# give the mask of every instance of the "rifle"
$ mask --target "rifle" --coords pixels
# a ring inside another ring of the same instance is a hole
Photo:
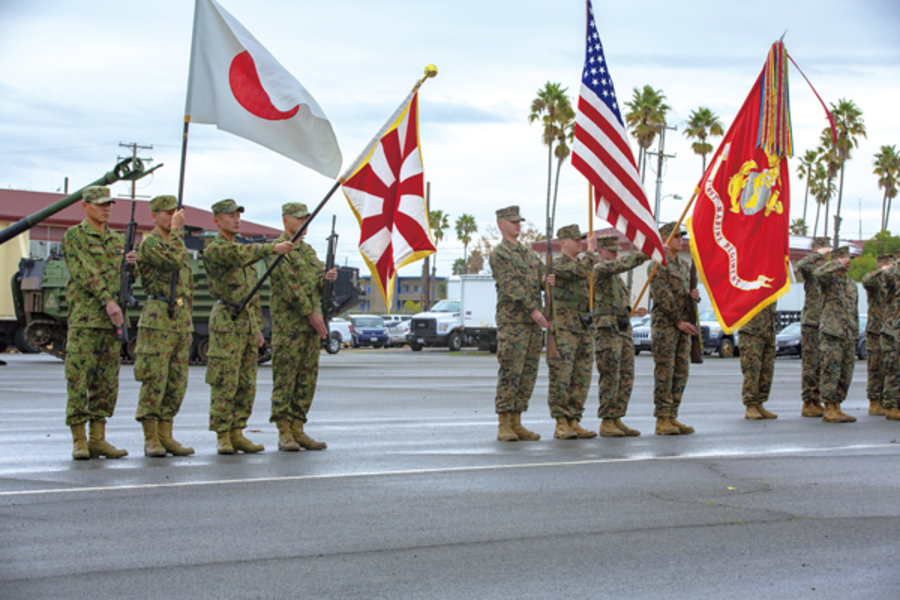
[[[548,322],[547,333],[547,359],[558,359],[560,357],[555,337],[553,322],[552,296],[550,288],[549,277],[551,273],[552,265],[552,240],[550,224],[548,220],[547,241],[547,251],[545,275],[545,317]]]
[[[692,324],[698,328],[698,333],[691,337],[691,364],[703,364],[702,350],[703,346],[702,337],[702,333],[699,328],[697,308],[697,304],[691,297],[690,302],[689,318]],[[698,284],[698,278],[696,266],[692,261],[690,272],[690,289],[695,289]]]
[[[338,305],[335,301],[334,295],[334,282],[325,279],[321,299],[322,316],[326,326],[328,329],[330,321],[337,313]],[[335,267],[335,258],[338,239],[338,235],[335,230],[336,226],[336,215],[333,215],[332,228],[331,234],[327,237],[328,243],[325,265],[325,269],[326,273]],[[327,338],[323,341],[323,345],[327,344]]]
[[[118,303],[123,315],[123,325],[117,329],[116,340],[127,345],[130,341],[128,331],[129,324],[127,311],[128,307],[137,307],[137,302],[133,295],[133,286],[134,282],[133,267],[126,262],[126,256],[134,249],[137,226],[135,219],[136,200],[132,200],[131,217],[126,229],[124,249],[120,272],[120,289],[118,299]]]

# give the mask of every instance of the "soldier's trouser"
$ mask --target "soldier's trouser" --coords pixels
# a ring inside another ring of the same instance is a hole
[[[190,349],[189,334],[165,330],[140,328],[138,337],[134,373],[136,381],[142,382],[135,419],[139,421],[171,421],[178,413],[186,391],[187,385]]]
[[[686,333],[679,330],[673,326],[652,327],[651,333],[652,341],[652,352],[655,364],[654,373],[654,417],[677,417],[684,390],[688,381],[690,360],[690,336]]]
[[[742,398],[745,405],[756,403],[764,403],[768,400],[773,382],[776,342],[774,335],[770,333],[759,334],[746,332],[740,332],[740,361],[743,377]]]
[[[855,339],[847,339],[820,333],[819,339],[820,361],[819,365],[821,401],[825,403],[841,403],[846,398],[852,378],[855,360]]]
[[[547,359],[550,377],[548,400],[551,418],[561,418],[581,420],[592,377],[593,347],[591,330],[584,328],[578,331],[556,328],[556,342],[560,355],[558,359]]]
[[[67,382],[67,394],[66,425],[71,427],[91,421],[99,421],[109,418],[113,415],[118,395],[118,380],[120,361],[120,344],[115,340],[116,333],[114,329],[70,328],[67,335],[65,370]]]
[[[869,401],[873,401],[882,402],[885,380],[884,359],[882,347],[882,335],[879,333],[866,332],[867,366],[867,397]]]
[[[255,333],[251,335],[242,330],[239,334],[211,331],[210,339],[209,362],[206,374],[206,381],[211,387],[209,430],[222,433],[235,429],[243,429],[251,414],[255,397],[258,357],[258,350]]]
[[[802,324],[801,329],[801,350],[802,354],[801,391],[802,402],[820,402],[819,369],[820,360],[819,353],[819,340],[818,325],[810,325]]]
[[[624,408],[619,415],[618,406],[620,379],[622,363],[620,335],[615,328],[604,326],[596,329],[594,337],[595,347],[594,346],[595,361],[598,373],[598,389],[599,403],[598,418],[614,418],[624,416]]]
[[[614,418],[621,418],[625,416],[632,393],[635,376],[635,360],[633,336],[630,324],[626,332],[620,331],[619,336],[620,348],[619,346],[620,360],[619,383],[615,413],[607,416]]]
[[[307,422],[307,415],[314,397],[317,380],[321,341],[316,332],[297,332],[290,336],[279,336],[277,343],[273,349],[272,370],[273,374],[273,388],[271,400],[271,413],[270,422],[283,420]]]
[[[499,364],[498,380],[495,399],[495,409],[497,413],[526,412],[536,381],[542,344],[542,329],[535,323],[524,324],[504,325],[498,327],[498,346],[497,357]]]
[[[882,403],[884,407],[891,408],[900,408],[900,338],[885,334],[882,334],[881,338],[883,361],[884,383],[882,398]]]

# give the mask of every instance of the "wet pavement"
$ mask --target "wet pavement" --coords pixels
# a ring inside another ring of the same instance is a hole
[[[845,410],[860,422],[834,425],[799,417],[799,359],[777,359],[775,389],[767,407],[780,415],[776,421],[744,421],[739,360],[711,358],[693,368],[679,419],[697,428],[694,436],[652,436],[652,358],[637,356],[637,383],[626,423],[645,432],[639,438],[556,441],[546,405],[547,373],[544,363],[525,424],[545,436],[540,442],[498,443],[493,405],[497,360],[486,353],[363,349],[322,356],[319,387],[306,432],[329,443],[326,452],[278,453],[275,426],[268,422],[271,366],[260,367],[256,409],[245,433],[268,449],[257,455],[216,456],[215,435],[207,430],[208,391],[202,367],[191,367],[188,394],[175,425],[176,438],[198,450],[192,458],[143,458],[141,429],[133,419],[138,389],[131,366],[122,367],[118,410],[107,426],[107,439],[132,453],[122,460],[71,461],[71,438],[64,424],[65,384],[62,361],[44,355],[3,355],[8,365],[0,368],[0,598],[551,598],[555,597],[744,598],[900,598],[900,571],[892,562],[900,547],[900,424],[867,415],[865,363],[859,361]],[[583,426],[598,429],[596,388],[592,388]]]

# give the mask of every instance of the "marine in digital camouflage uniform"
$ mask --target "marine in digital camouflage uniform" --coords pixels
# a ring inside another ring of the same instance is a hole
[[[768,400],[773,383],[776,343],[776,304],[772,303],[764,308],[742,327],[739,332],[740,346],[740,361],[743,378],[742,399],[745,406],[745,418],[751,420],[774,419],[778,417],[763,406]]]
[[[852,378],[855,362],[856,343],[859,330],[857,285],[847,273],[850,265],[849,246],[844,246],[831,252],[832,260],[816,269],[815,274],[822,296],[822,312],[819,320],[820,384],[821,399],[825,407],[824,422],[834,423],[855,422],[856,418],[841,411],[841,404],[846,398]]]
[[[812,252],[797,263],[796,268],[803,280],[804,292],[804,303],[801,315],[801,347],[802,351],[801,394],[803,404],[801,415],[807,417],[820,417],[824,415],[824,409],[821,404],[819,384],[819,347],[818,334],[822,300],[814,271],[826,261],[830,243],[828,237],[816,237],[812,243]]]
[[[217,453],[232,454],[237,450],[245,452],[258,452],[264,449],[263,445],[250,442],[242,433],[251,414],[255,396],[258,358],[258,349],[264,342],[261,330],[261,309],[259,294],[255,294],[242,312],[235,316],[234,311],[255,285],[257,281],[256,263],[276,253],[284,254],[294,246],[289,242],[254,244],[239,244],[233,240],[240,227],[240,216],[244,209],[233,200],[227,199],[213,204],[212,211],[220,233],[204,250],[203,257],[212,297],[217,301],[211,311],[209,326],[210,333],[206,381],[211,387],[211,396],[209,429],[217,433]]]
[[[579,257],[582,241],[587,236],[581,233],[577,223],[559,229],[557,235],[563,253],[553,262],[552,269],[556,283],[551,287],[552,307],[552,320],[559,357],[546,359],[549,369],[549,387],[548,402],[551,418],[556,420],[555,439],[593,438],[597,436],[596,432],[584,429],[579,423],[583,415],[584,407],[591,382],[593,355],[593,328],[590,320],[590,279],[597,257],[594,251],[596,239],[592,237],[587,244],[588,251]]]
[[[124,239],[122,235],[109,229],[107,223],[113,202],[107,187],[93,186],[83,190],[82,207],[86,214],[85,220],[65,232],[62,250],[70,276],[66,290],[69,309],[65,372],[67,381],[67,398],[66,423],[71,429],[74,443],[73,459],[86,459],[101,456],[117,458],[127,455],[127,450],[114,448],[105,440],[105,422],[113,415],[117,400],[121,345],[116,339],[116,327],[123,322],[123,313],[117,302],[120,286],[120,277]],[[90,421],[90,439],[86,438],[84,425]]]
[[[887,420],[900,421],[900,250],[894,253],[894,265],[887,269],[884,282],[885,310],[881,341],[884,360],[883,366],[885,377],[882,400]]]
[[[650,282],[650,295],[652,302],[651,321],[652,352],[654,360],[654,415],[657,419],[656,435],[676,435],[693,433],[695,429],[676,421],[684,390],[688,382],[690,359],[690,331],[697,332],[696,324],[690,322],[690,303],[698,301],[699,291],[690,289],[690,267],[677,256],[682,244],[683,230],[679,230],[673,237],[668,247],[667,266],[660,264]],[[661,237],[666,240],[678,223],[672,222],[660,228]]]
[[[882,333],[888,301],[886,294],[886,283],[887,271],[892,265],[892,255],[886,254],[877,257],[877,269],[864,275],[861,282],[867,294],[867,321],[865,334],[866,338],[867,362],[867,396],[870,404],[869,409],[869,415],[876,416],[884,416],[883,399],[885,376],[883,365],[884,359],[882,348]]]
[[[625,416],[632,392],[634,380],[634,349],[630,316],[630,306],[629,290],[619,275],[637,267],[650,259],[644,253],[636,252],[618,259],[619,239],[617,235],[600,236],[597,241],[601,259],[593,269],[594,287],[593,319],[595,328],[594,349],[598,374],[599,402],[598,417],[602,419],[599,434],[604,437],[638,436],[640,431],[625,426],[621,419]]]
[[[164,457],[168,454],[182,456],[194,454],[193,448],[183,446],[172,437],[173,420],[179,412],[187,387],[192,330],[193,282],[189,254],[184,242],[184,210],[177,211],[177,197],[170,195],[154,197],[149,204],[155,224],[154,230],[145,236],[137,250],[138,271],[147,299],[142,310],[138,328],[134,374],[136,380],[142,383],[135,419],[143,424],[145,441],[144,452],[147,456]],[[169,314],[169,300],[173,276],[178,273],[172,317]]]
[[[527,410],[537,377],[542,341],[542,331],[548,324],[541,311],[543,307],[541,294],[543,267],[536,255],[518,242],[522,219],[518,206],[511,206],[496,211],[497,223],[503,239],[490,255],[490,265],[496,288],[496,320],[498,331],[498,355],[499,369],[495,400],[495,409],[498,415],[498,441],[534,441],[540,439],[540,435],[525,429],[521,422],[521,413]]]
[[[327,445],[311,438],[303,430],[315,392],[322,338],[329,332],[321,315],[321,294],[326,273],[313,248],[302,240],[302,235],[290,253],[285,255],[271,272],[271,310],[273,322],[273,385],[270,422],[276,423],[279,434],[278,450],[290,451],[326,449]],[[285,231],[275,242],[289,241],[310,215],[305,204],[288,202],[282,208]],[[334,280],[337,272],[334,268],[328,278]]]

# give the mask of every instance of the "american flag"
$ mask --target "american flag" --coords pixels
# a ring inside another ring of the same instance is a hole
[[[572,156],[572,165],[585,176],[594,187],[594,202],[597,216],[607,221],[634,243],[635,247],[656,261],[665,264],[665,254],[663,244],[642,185],[634,157],[626,137],[626,132],[621,116],[615,91],[596,26],[592,6],[588,1],[588,20],[586,53],[574,133],[575,137]]]

